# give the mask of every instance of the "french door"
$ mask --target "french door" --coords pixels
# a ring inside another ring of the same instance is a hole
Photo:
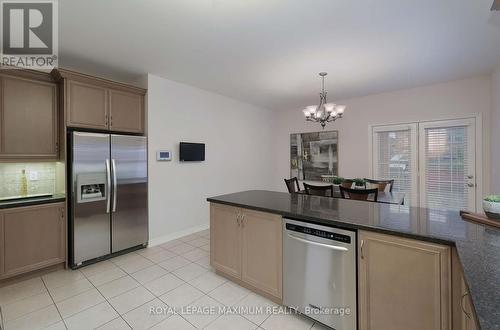
[[[476,211],[476,118],[467,119],[423,122],[400,125],[372,126],[372,175],[376,179],[391,179],[395,180],[393,191],[405,193],[405,204],[435,209],[458,210],[466,210]]]
[[[463,120],[456,120],[419,123],[420,194],[420,206],[435,209],[468,210],[474,211],[476,207],[476,173],[475,164],[476,160],[475,149],[475,119],[467,119]]]

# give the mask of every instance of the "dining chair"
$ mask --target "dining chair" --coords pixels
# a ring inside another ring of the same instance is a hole
[[[377,188],[373,189],[355,189],[345,188],[341,186],[340,187],[341,198],[345,199],[360,200],[364,201],[368,201],[377,202],[378,200],[378,194],[379,190]],[[370,199],[370,195],[374,196],[372,197],[374,198]]]
[[[300,186],[297,177],[294,177],[290,179],[284,179],[286,185],[289,193],[295,193],[300,191]]]
[[[304,182],[304,186],[306,193],[306,194],[311,195],[323,196],[328,197],[333,197],[333,185],[324,185],[320,186],[312,185],[305,183]]]
[[[381,180],[367,179],[363,179],[368,183],[369,183],[371,188],[376,188],[380,191],[378,192],[384,192],[387,186],[389,186],[389,192],[392,192],[393,187],[394,183],[394,180]]]

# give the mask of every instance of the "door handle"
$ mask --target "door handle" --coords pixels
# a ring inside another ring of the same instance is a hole
[[[467,183],[467,186],[471,188],[475,187],[475,184],[473,183],[469,183],[471,182]]]
[[[463,312],[469,320],[470,318],[471,320],[471,316],[465,309],[464,305],[463,301],[464,303],[464,299],[467,295],[468,297],[468,292],[467,292],[463,294],[461,298],[461,308]]]
[[[107,158],[105,162],[106,166],[106,184],[107,188],[106,190],[107,196],[107,200],[106,213],[110,213],[111,193],[111,174],[109,158],[108,160]]]
[[[117,187],[116,168],[116,163],[114,159],[112,159],[112,164],[113,182],[113,205],[112,212],[116,212],[117,202]]]
[[[304,243],[312,245],[326,248],[338,251],[346,252],[348,249],[344,247],[326,244],[312,241],[305,239],[289,234],[288,233],[288,237],[299,241]]]
[[[361,257],[360,255],[361,259],[364,259],[364,255],[363,251],[364,243],[366,241],[362,240],[361,239],[360,251]]]

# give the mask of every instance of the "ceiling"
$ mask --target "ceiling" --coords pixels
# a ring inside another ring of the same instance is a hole
[[[60,66],[99,74],[130,82],[150,73],[274,110],[296,110],[317,102],[320,85],[318,71],[329,72],[326,83],[330,101],[463,78],[490,72],[500,58],[500,14],[490,12],[491,0],[238,0],[64,0],[59,2]]]

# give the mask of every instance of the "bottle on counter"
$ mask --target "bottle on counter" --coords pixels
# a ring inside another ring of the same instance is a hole
[[[25,169],[22,170],[22,171],[20,187],[20,195],[24,197],[28,195],[28,183]]]

